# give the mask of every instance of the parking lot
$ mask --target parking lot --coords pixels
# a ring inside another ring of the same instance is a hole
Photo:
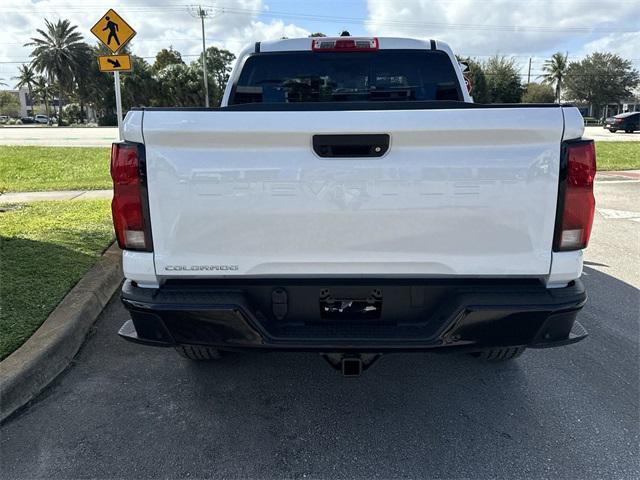
[[[81,146],[85,147],[104,146],[110,146],[112,142],[117,141],[118,135],[118,129],[115,127],[87,127],[83,128],[67,127],[50,127],[34,125],[16,127],[10,126],[0,128],[0,145],[22,145],[45,146]]]
[[[118,135],[117,128],[111,127],[83,128],[28,126],[20,127],[6,127],[0,128],[0,145],[70,146],[110,146],[112,142],[117,141]],[[612,133],[600,127],[585,127],[585,137],[592,138],[598,141],[640,141],[640,132],[629,134],[622,132]]]
[[[591,298],[579,318],[591,336],[579,344],[563,348],[531,351],[510,364],[483,364],[467,356],[426,354],[389,355],[358,379],[343,379],[315,354],[235,354],[215,363],[192,364],[171,351],[133,345],[120,340],[115,333],[128,316],[115,297],[99,319],[93,333],[69,369],[31,405],[4,424],[1,446],[3,478],[237,477],[386,478],[410,477],[479,478],[640,478],[638,361],[639,357],[640,259],[637,246],[640,235],[639,178],[609,176],[597,180],[598,207],[591,244],[586,253],[584,280]]]
[[[585,137],[591,138],[597,141],[640,141],[640,130],[633,133],[627,133],[620,131],[613,133],[600,126],[590,126],[585,128]]]

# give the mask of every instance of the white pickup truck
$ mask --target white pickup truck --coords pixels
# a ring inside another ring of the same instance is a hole
[[[587,336],[575,317],[587,299],[581,280],[582,252],[589,239],[594,212],[595,155],[593,141],[582,139],[583,121],[576,107],[553,104],[475,104],[467,91],[459,63],[446,43],[398,38],[344,37],[291,39],[258,43],[243,51],[232,72],[220,108],[140,108],[127,113],[123,141],[112,146],[111,171],[114,183],[113,216],[126,278],[121,297],[131,316],[119,332],[123,338],[143,344],[174,347],[188,359],[217,359],[220,351],[253,350],[316,351],[347,375],[357,375],[385,352],[451,351],[471,353],[491,361],[518,357],[526,348],[566,345]]]

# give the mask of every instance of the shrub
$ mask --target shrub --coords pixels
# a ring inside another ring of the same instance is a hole
[[[98,125],[101,126],[117,126],[117,116],[114,114],[109,114],[102,117],[99,117],[98,121]]]
[[[82,113],[79,105],[75,103],[71,103],[63,106],[64,115],[64,119],[69,123],[79,123],[82,121],[81,114]]]
[[[555,103],[555,94],[553,89],[550,85],[544,84],[530,83],[526,85],[522,100],[523,103]]]

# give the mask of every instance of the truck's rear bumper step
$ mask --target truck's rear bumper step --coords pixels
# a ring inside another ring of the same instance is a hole
[[[123,286],[122,301],[131,313],[132,321],[126,323],[119,332],[124,339],[156,346],[189,345],[205,345],[232,350],[258,348],[263,349],[332,352],[354,352],[419,351],[447,347],[462,351],[507,346],[549,347],[577,342],[586,336],[586,331],[577,323],[574,329],[575,316],[587,300],[582,282],[576,281],[562,289],[547,289],[538,282],[519,281],[383,280],[270,280],[232,283],[200,282],[168,284],[159,289],[142,289],[127,281]]]

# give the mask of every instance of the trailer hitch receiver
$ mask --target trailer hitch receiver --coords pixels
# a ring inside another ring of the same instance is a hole
[[[381,353],[369,353],[365,354],[355,353],[322,353],[321,356],[335,369],[341,372],[344,377],[359,377],[362,373],[362,372],[370,367],[381,357]]]

